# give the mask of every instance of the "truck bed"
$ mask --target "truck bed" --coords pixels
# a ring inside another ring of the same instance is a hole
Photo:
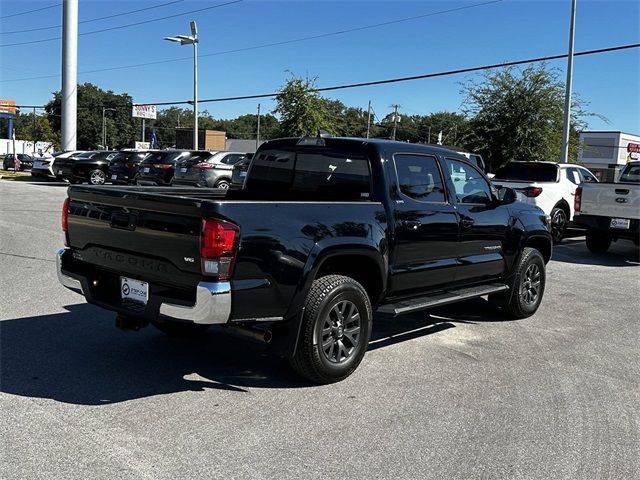
[[[384,237],[387,216],[381,203],[366,200],[353,202],[270,201],[247,198],[228,199],[234,196],[223,191],[188,188],[71,186],[69,190],[70,202],[68,228],[70,245],[75,252],[75,267],[94,272],[100,279],[103,288],[95,289],[95,303],[119,303],[118,276],[126,276],[149,283],[151,295],[171,296],[171,303],[188,305],[193,300],[196,285],[202,278],[200,255],[200,233],[203,218],[217,218],[233,222],[240,227],[240,245],[231,282],[234,290],[233,303],[233,318],[241,320],[251,317],[255,301],[261,302],[264,317],[285,317],[316,245],[327,245],[339,238],[341,245],[378,245]],[[150,301],[147,314],[151,319],[157,306]],[[89,299],[92,292],[85,292]]]

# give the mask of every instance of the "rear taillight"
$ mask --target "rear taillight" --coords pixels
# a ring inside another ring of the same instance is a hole
[[[238,226],[229,222],[216,219],[204,219],[202,223],[200,252],[202,269],[204,275],[215,277],[220,280],[226,280],[230,278],[233,272],[234,263],[239,241],[240,230]]]
[[[126,168],[130,168],[130,169],[135,167],[136,165],[136,163],[134,162],[125,162],[125,164],[124,164]]]
[[[581,210],[581,204],[582,188],[581,186],[577,187],[577,188],[575,192],[574,204],[574,208],[575,212],[580,212]]]
[[[159,169],[166,170],[171,168],[174,166],[171,164],[153,164],[153,167]]]
[[[194,165],[193,164],[193,168],[204,169],[211,169],[215,168],[215,166],[214,164],[206,163],[199,163]]]
[[[527,187],[519,190],[525,195],[525,196],[534,198],[539,196],[542,192],[544,190],[540,187]]]
[[[70,199],[67,197],[64,201],[62,209],[61,218],[61,226],[64,233],[64,243],[66,247],[70,246],[69,242],[68,229],[68,219],[70,204]]]

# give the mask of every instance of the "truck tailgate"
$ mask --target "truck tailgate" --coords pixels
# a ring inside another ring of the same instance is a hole
[[[582,196],[581,213],[585,215],[606,216],[606,217],[630,219],[640,219],[640,185],[635,184],[615,183],[582,183]]]
[[[197,193],[190,189],[165,189],[132,187],[112,188],[74,186],[69,189],[70,204],[68,222],[69,245],[76,251],[77,258],[91,264],[145,281],[184,286],[195,284],[200,274],[200,259],[201,199],[206,196],[217,197],[220,193],[197,190],[198,198],[188,197]]]

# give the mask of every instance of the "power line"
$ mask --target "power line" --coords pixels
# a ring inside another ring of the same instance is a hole
[[[184,2],[184,0],[174,0],[169,2],[161,4],[129,11],[111,15],[84,20],[77,22],[80,24],[93,22],[102,20],[109,19],[154,9],[178,3]],[[14,34],[31,32],[38,31],[61,28],[63,26],[60,24],[45,27],[41,27],[29,29],[9,31],[4,31],[0,32],[0,35],[9,34]]]
[[[230,5],[242,2],[244,0],[233,0],[225,3],[215,5],[194,10],[152,19],[106,28],[77,34],[80,36],[90,35],[135,26],[146,24],[195,13]],[[59,40],[63,37],[58,36],[44,39],[30,41],[5,44],[0,44],[0,47],[16,46],[32,44],[43,43],[51,41]]]
[[[538,63],[566,58],[568,54],[559,54],[561,55],[546,56],[506,62],[473,67],[430,73],[405,77],[399,77],[388,79],[356,83],[347,84],[318,88],[313,91],[319,92],[330,91],[376,85],[402,82],[474,72],[510,66],[514,66],[531,63]],[[585,56],[624,50],[636,48],[640,48],[640,43],[636,43],[589,50],[574,53],[574,56]],[[278,92],[273,93],[215,98],[200,100],[197,103],[207,103],[276,97]],[[193,100],[185,100],[183,101],[158,102],[136,103],[136,105],[146,105],[165,106],[187,104],[191,104]],[[16,105],[17,108],[35,108],[32,105],[28,106]]]
[[[332,32],[269,43],[210,53],[200,54],[199,58],[216,56],[242,52],[278,46],[345,34],[357,31],[376,28],[380,27],[419,19],[487,5],[504,1],[502,0],[492,0],[487,2],[475,4],[418,15],[399,19]],[[88,70],[79,72],[81,74],[95,73],[133,68],[176,62],[190,60],[193,58],[189,56],[147,62]],[[0,80],[0,82],[10,82],[52,78],[57,78],[61,74],[54,74],[16,79]]]
[[[63,4],[59,3],[58,4],[52,5],[46,7],[42,7],[40,8],[13,14],[7,15],[0,17],[0,20],[13,17],[24,15],[41,11],[54,8],[59,7]]]
[[[394,83],[466,73],[481,71],[510,66],[514,66],[531,63],[538,63],[566,58],[568,54],[559,54],[561,55],[547,56],[472,67],[404,77],[364,82],[317,88],[315,91],[322,92],[369,86]],[[199,103],[206,103],[276,97],[279,93],[274,93],[226,97],[199,100]],[[589,50],[575,53],[574,56],[584,56],[636,48],[640,48],[640,43]],[[189,100],[184,101],[168,102],[139,103],[136,105],[153,105],[160,106],[167,105],[190,104]]]

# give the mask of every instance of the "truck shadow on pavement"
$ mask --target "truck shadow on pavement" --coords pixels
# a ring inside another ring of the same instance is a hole
[[[552,261],[582,265],[604,266],[611,267],[623,267],[636,266],[640,265],[640,249],[630,241],[624,240],[620,240],[612,243],[610,248],[605,254],[596,254],[589,251],[586,246],[584,238],[579,239],[564,239],[562,243],[554,246],[553,250]]]
[[[138,332],[124,332],[114,328],[114,315],[86,303],[66,306],[68,312],[0,321],[0,392],[29,397],[47,398],[66,403],[85,405],[102,405],[175,392],[213,390],[241,393],[248,392],[247,388],[298,388],[312,386],[292,372],[287,362],[270,354],[265,345],[232,335],[214,328],[202,337],[195,339],[171,339],[150,326]],[[394,319],[376,319],[369,351],[456,327],[453,323],[500,320],[494,310],[479,303],[465,307],[453,306],[445,311],[441,309]]]

